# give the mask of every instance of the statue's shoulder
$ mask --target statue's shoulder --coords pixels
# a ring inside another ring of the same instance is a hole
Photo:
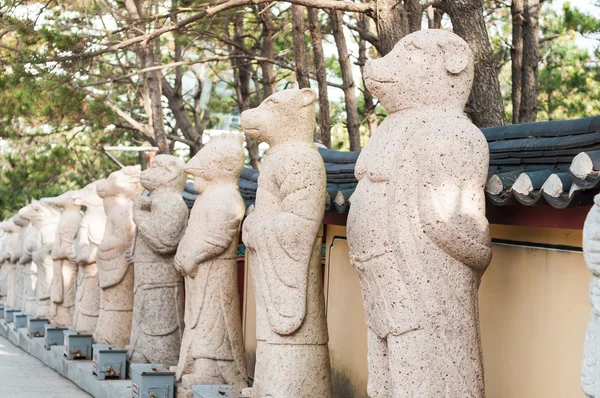
[[[289,166],[293,166],[298,164],[303,165],[308,165],[313,164],[317,166],[324,166],[324,162],[322,157],[317,148],[314,144],[310,143],[306,143],[302,142],[295,145],[288,150],[285,157],[286,161],[285,164]]]
[[[487,152],[488,148],[487,141],[481,130],[476,126],[466,117],[450,116],[442,116],[432,118],[421,125],[418,134],[414,137],[422,143],[433,149],[437,148],[443,151],[450,151],[470,148],[478,152]]]

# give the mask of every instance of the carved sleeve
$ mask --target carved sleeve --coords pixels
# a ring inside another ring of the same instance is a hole
[[[122,256],[131,245],[134,233],[135,227],[131,218],[131,208],[125,208],[124,210],[120,211],[118,215],[112,215],[116,218],[107,221],[107,226],[106,233],[98,249],[97,256],[106,262]]]
[[[268,307],[268,313],[271,329],[278,334],[285,335],[293,333],[302,325],[306,312],[306,298],[308,271],[313,248],[318,230],[321,226],[324,210],[326,177],[323,161],[315,150],[305,151],[299,150],[289,156],[283,169],[277,176],[281,201],[281,211],[269,218],[257,221],[255,242],[256,250],[264,278],[266,300]]]
[[[212,211],[209,216],[205,218],[205,225],[202,229],[203,233],[194,241],[194,247],[188,248],[184,251],[178,249],[176,259],[181,265],[186,274],[195,277],[201,264],[221,255],[237,240],[239,228],[243,215],[243,202],[237,203],[231,198],[223,197],[217,208]]]
[[[37,230],[33,227],[29,227],[25,232],[23,238],[23,250],[20,262],[25,263],[32,261],[32,254],[41,247],[41,239],[39,234]]]
[[[148,242],[151,247],[157,252],[163,254],[171,254],[175,252],[187,225],[187,219],[188,213],[187,208],[180,195],[164,195],[161,197],[153,198],[151,211],[146,211],[135,208],[134,211],[137,212],[136,221],[137,232],[141,238]]]
[[[431,133],[432,139],[423,140],[415,155],[418,166],[419,179],[417,183],[419,216],[425,234],[443,251],[468,266],[479,269],[485,269],[491,260],[491,245],[488,222],[485,216],[485,203],[484,188],[489,159],[488,149],[484,137],[478,129],[470,124],[464,123],[464,132],[453,134],[443,130]]]

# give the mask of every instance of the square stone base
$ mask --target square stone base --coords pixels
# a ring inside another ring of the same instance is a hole
[[[132,396],[130,380],[97,380],[96,376],[92,374],[92,360],[67,360],[63,353],[63,346],[53,346],[49,351],[44,348],[44,338],[40,337],[36,338],[31,338],[27,336],[27,329],[25,328],[14,330],[12,326],[7,325],[4,319],[0,319],[0,335],[6,338],[14,345],[40,360],[40,361],[74,383],[82,389],[96,398],[129,398]]]

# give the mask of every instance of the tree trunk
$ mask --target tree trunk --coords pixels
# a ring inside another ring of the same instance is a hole
[[[519,123],[520,119],[520,115],[522,88],[522,73],[523,51],[523,4],[522,0],[512,0],[511,6],[512,22],[512,34],[511,57],[512,87],[512,91],[511,96],[513,112],[512,117],[512,123],[515,124]]]
[[[404,5],[407,15],[408,24],[409,32],[410,33],[417,31],[421,29],[422,13],[422,8],[421,4],[419,0],[404,0]]]
[[[251,74],[247,60],[233,58],[232,63],[234,72],[235,84],[238,106],[240,113],[241,113],[249,108],[250,92],[250,86]],[[246,135],[246,140],[247,148],[250,160],[250,164],[255,170],[260,170],[260,159],[258,145],[258,141],[250,139]],[[234,39],[238,47],[243,47],[244,25],[243,27],[244,13],[236,13],[234,23]],[[233,51],[233,55],[242,55],[242,51],[236,47]]]
[[[528,122],[535,122],[537,115],[537,90],[539,51],[539,0],[524,0],[523,17],[524,15],[523,32],[523,57],[522,61],[523,65],[521,103],[519,115],[519,120],[521,123]]]
[[[474,124],[479,127],[490,127],[504,125],[505,117],[496,64],[483,17],[483,5],[482,0],[463,0],[459,2],[454,0],[447,0],[439,6],[450,16],[454,32],[465,40],[469,45],[472,51],[475,63],[474,72],[474,80],[471,94],[468,102],[469,114]]]
[[[182,83],[183,75],[183,67],[178,65],[175,69],[175,80],[172,88],[167,79],[163,76],[161,80],[162,90],[162,94],[167,98],[169,108],[173,114],[176,122],[176,126],[183,135],[190,150],[190,156],[193,157],[202,147],[202,135],[203,131],[198,132],[194,125],[186,107],[186,103],[183,99]],[[181,42],[179,41],[177,32],[174,32],[174,62],[180,62],[182,54]],[[177,10],[178,0],[173,0],[172,5],[172,11]],[[173,22],[177,22],[177,13],[172,13]],[[173,133],[176,134],[175,130]]]
[[[159,149],[159,153],[170,153],[170,150],[165,129],[162,105],[162,91],[161,84],[162,76],[160,71],[151,71],[143,74],[146,102],[145,106],[148,114],[148,123],[155,138],[155,142]],[[137,27],[138,34],[142,35],[145,29],[142,21],[144,17],[144,0],[125,0],[125,6],[131,19],[133,20],[133,25]],[[153,43],[146,43],[145,47],[139,49],[137,53],[141,66],[143,69],[155,66],[154,52],[152,47]]]
[[[441,20],[443,16],[444,12],[437,8],[432,7],[434,6],[429,6],[426,11],[427,15],[428,23],[428,28],[431,29],[440,29],[441,27]]]
[[[322,43],[322,36],[318,18],[318,9],[310,7],[308,9],[308,20],[313,50],[314,64],[317,82],[318,82],[319,120],[319,141],[328,148],[331,148],[331,125],[328,95],[328,89],[326,73],[326,66]]]
[[[193,144],[189,144],[190,148],[190,156],[194,156],[202,147],[202,134],[198,134],[198,132],[193,124],[185,107],[185,102],[179,92],[174,88],[172,88],[164,76],[162,82],[163,93],[168,101],[169,107],[173,113],[176,123],[186,140],[193,142]]]
[[[355,89],[355,85],[352,73],[352,67],[344,33],[342,23],[342,14],[338,11],[331,11],[330,15],[332,27],[332,31],[338,51],[340,67],[342,76],[345,101],[345,105],[347,118],[347,128],[349,137],[350,151],[360,151],[361,147],[360,140],[359,123],[357,103]]]
[[[305,26],[304,15],[305,7],[300,5],[291,5],[292,23],[292,35],[294,47],[295,66],[296,76],[299,88],[310,88],[309,74],[308,71],[306,50],[305,37]]]
[[[161,71],[152,71],[147,73],[146,79],[151,110],[151,123],[155,138],[157,147],[159,148],[158,153],[166,154],[170,153],[164,122],[162,103]],[[153,52],[149,45],[146,49],[142,50],[143,54],[142,59],[143,68],[149,68],[155,65]]]
[[[365,83],[364,74],[364,67],[367,59],[366,50],[366,41],[359,37],[358,45],[359,49],[358,58],[358,65],[360,66],[365,110],[365,119],[367,120],[369,131],[369,136],[372,136],[378,126],[378,122],[375,110],[375,105],[373,96],[368,89]],[[358,24],[361,29],[367,28],[366,15],[358,15]]]
[[[376,0],[377,14],[377,27],[380,44],[380,53],[383,56],[390,52],[398,41],[408,34],[410,30],[408,16],[406,10],[400,0]]]
[[[261,57],[268,59],[274,59],[274,35],[275,31],[272,12],[270,7],[262,7],[260,14],[262,22],[262,35],[263,39],[261,49]],[[262,74],[263,92],[264,99],[276,92],[276,81],[273,64],[274,63],[261,61],[263,62],[259,62]]]

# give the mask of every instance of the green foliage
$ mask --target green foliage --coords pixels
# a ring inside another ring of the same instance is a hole
[[[537,120],[570,119],[600,114],[600,71],[598,63],[598,54],[590,54],[587,48],[580,47],[576,39],[581,35],[591,35],[600,32],[600,20],[579,10],[568,3],[564,4],[562,9],[557,11],[551,3],[545,3],[542,8],[540,22],[540,59],[538,67],[538,111]],[[510,46],[512,30],[510,8],[500,3],[491,1],[486,3],[486,8],[490,11],[486,20],[493,50],[499,67],[499,77],[507,116],[509,121],[512,113],[511,94]]]
[[[555,37],[554,39],[545,41],[542,45],[540,50],[541,58],[539,66],[538,85],[538,120],[550,120],[576,118],[600,114],[600,68],[598,64],[598,60],[585,49],[578,46],[576,41],[578,33],[591,33],[600,26],[600,21],[571,7],[569,3],[565,3],[561,15],[547,9],[540,28],[545,37]]]
[[[564,26],[581,34],[600,33],[600,20],[575,8],[568,2],[563,5],[564,22]]]

